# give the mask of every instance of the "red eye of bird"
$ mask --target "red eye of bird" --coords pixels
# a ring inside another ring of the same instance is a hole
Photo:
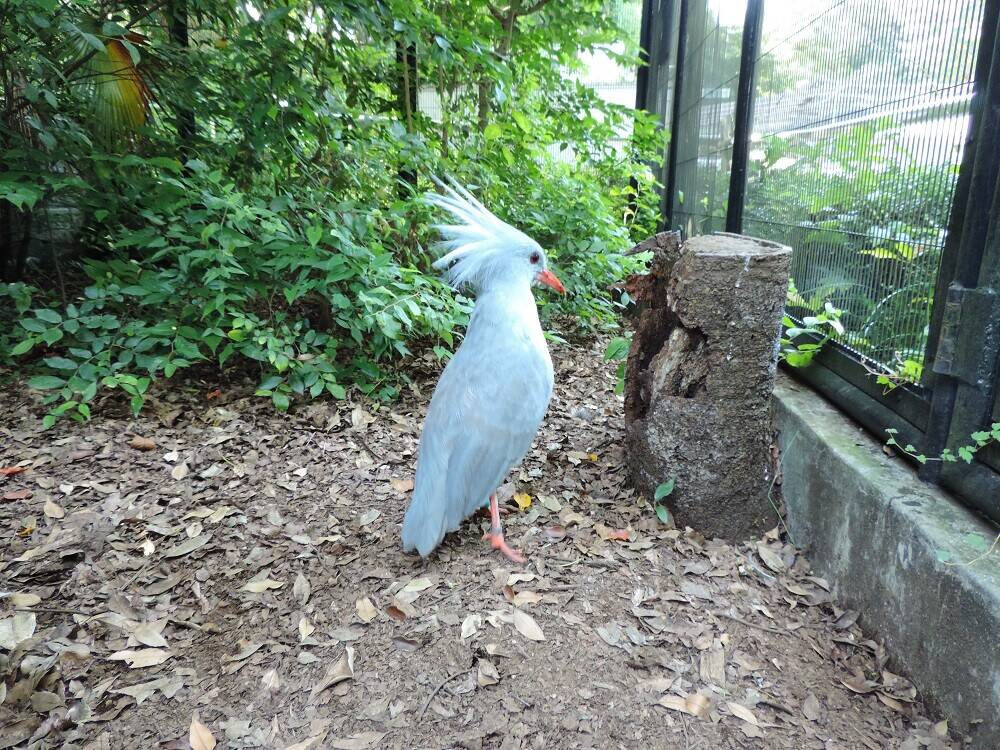
[[[531,254],[530,259],[530,263],[535,264],[539,263],[540,258],[540,254],[537,252],[535,252]]]

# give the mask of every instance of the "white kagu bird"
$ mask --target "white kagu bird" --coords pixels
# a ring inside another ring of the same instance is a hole
[[[522,564],[524,558],[505,543],[495,492],[509,472],[527,453],[546,411],[553,390],[553,368],[537,312],[531,285],[539,282],[565,294],[564,286],[548,268],[545,252],[534,240],[496,217],[465,189],[454,183],[452,187],[442,185],[446,195],[431,194],[427,200],[450,213],[458,222],[434,227],[445,237],[442,247],[449,251],[433,265],[445,271],[454,288],[469,288],[476,293],[476,303],[464,341],[443,372],[431,400],[420,442],[414,491],[402,525],[403,548],[427,557],[446,535],[482,506],[489,505],[492,523],[486,539],[511,560]]]

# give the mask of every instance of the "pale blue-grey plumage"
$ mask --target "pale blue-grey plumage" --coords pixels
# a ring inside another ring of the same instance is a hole
[[[473,288],[477,302],[464,341],[441,375],[426,417],[421,438],[413,496],[405,516],[402,531],[403,548],[427,556],[448,532],[455,530],[474,511],[485,504],[513,466],[526,455],[547,408],[553,388],[553,368],[539,321],[531,286],[538,272],[546,269],[544,254],[533,240],[495,217],[461,187],[454,186],[443,196],[434,195],[430,200],[448,211],[462,223],[440,227],[448,253],[434,265],[447,269],[451,283]]]

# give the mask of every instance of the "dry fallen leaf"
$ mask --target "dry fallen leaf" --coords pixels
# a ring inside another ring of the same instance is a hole
[[[500,676],[496,667],[490,661],[483,659],[478,660],[477,680],[479,687],[485,687],[491,685],[498,684],[500,680]]]
[[[521,511],[527,510],[532,505],[532,499],[530,495],[526,493],[516,493],[512,496]]]
[[[299,621],[298,626],[298,631],[300,636],[300,640],[304,641],[311,636],[314,631],[315,633],[315,626],[306,617],[302,617]]]
[[[727,706],[733,715],[750,724],[755,726],[759,726],[759,723],[756,717],[751,710],[740,704],[733,702],[727,702]]]
[[[515,627],[522,635],[531,640],[536,641],[544,641],[545,637],[542,630],[531,616],[522,610],[515,608],[513,611],[513,623]]]
[[[20,608],[25,608],[37,605],[41,602],[41,598],[36,594],[30,593],[16,592],[4,597],[7,601],[15,607]]]
[[[171,547],[162,554],[166,558],[170,558],[179,557],[190,553],[200,548],[209,542],[213,534],[209,532],[190,538]]]
[[[711,707],[711,702],[709,698],[699,693],[693,693],[685,698],[674,695],[668,695],[664,696],[658,701],[658,705],[704,719],[707,717]]]
[[[461,637],[463,640],[471,637],[477,633],[482,626],[483,619],[481,615],[477,614],[470,614],[463,620],[461,628]]]
[[[280,678],[276,669],[273,668],[264,673],[261,679],[261,684],[263,689],[269,692],[277,692],[280,688]]]
[[[134,436],[130,442],[130,446],[138,450],[145,451],[149,451],[156,448],[156,444],[154,440],[150,438],[141,436]]]
[[[365,623],[371,622],[377,615],[377,610],[369,598],[365,597],[356,601],[356,610],[359,617]]]
[[[163,648],[169,646],[162,634],[166,620],[139,623],[128,631],[139,643],[154,648]]]
[[[65,517],[65,511],[61,506],[50,499],[47,499],[43,507],[43,512],[46,517],[56,519],[61,519]]]
[[[12,652],[17,645],[31,637],[35,633],[36,623],[36,617],[35,613],[17,612],[11,617],[0,620],[0,647]]]
[[[756,546],[758,554],[767,567],[776,573],[782,573],[787,569],[785,564],[779,555],[766,545],[759,541]]]
[[[125,650],[116,652],[107,657],[110,660],[117,660],[126,662],[130,668],[143,668],[161,664],[174,655],[169,651],[156,648],[146,648],[148,649],[130,650]]]
[[[25,500],[32,496],[32,490],[25,488],[25,489],[9,491],[3,495],[3,500],[13,501],[14,500]]]
[[[189,740],[192,750],[213,750],[216,746],[216,741],[208,727],[203,724],[196,718],[192,718],[189,734]]]
[[[339,683],[354,678],[354,649],[348,645],[338,662],[329,668],[319,682],[314,685],[310,692],[310,698],[314,699],[325,690]]]
[[[393,488],[398,492],[403,493],[411,491],[414,487],[414,480],[411,478],[402,479],[393,477],[390,481]]]
[[[172,697],[184,686],[183,677],[176,675],[160,678],[123,688],[116,688],[111,690],[112,693],[128,695],[134,698],[137,704],[141,704],[158,691],[168,698]]]
[[[822,715],[822,710],[819,702],[815,695],[810,693],[803,702],[801,707],[803,715],[810,721],[817,721]]]
[[[190,470],[186,463],[182,463],[175,466],[171,471],[171,477],[176,480],[180,481],[187,477]]]
[[[299,604],[304,606],[308,602],[311,592],[311,586],[307,578],[300,571],[297,575],[293,585],[293,596]]]
[[[284,581],[278,581],[267,578],[248,582],[241,588],[252,593],[261,593],[267,590],[280,588],[284,585]]]

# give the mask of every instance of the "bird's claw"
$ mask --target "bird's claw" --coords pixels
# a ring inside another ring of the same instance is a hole
[[[483,540],[490,540],[491,548],[499,550],[510,560],[518,564],[525,564],[526,558],[517,551],[512,548],[506,543],[502,533],[496,532],[489,532],[483,535]]]

